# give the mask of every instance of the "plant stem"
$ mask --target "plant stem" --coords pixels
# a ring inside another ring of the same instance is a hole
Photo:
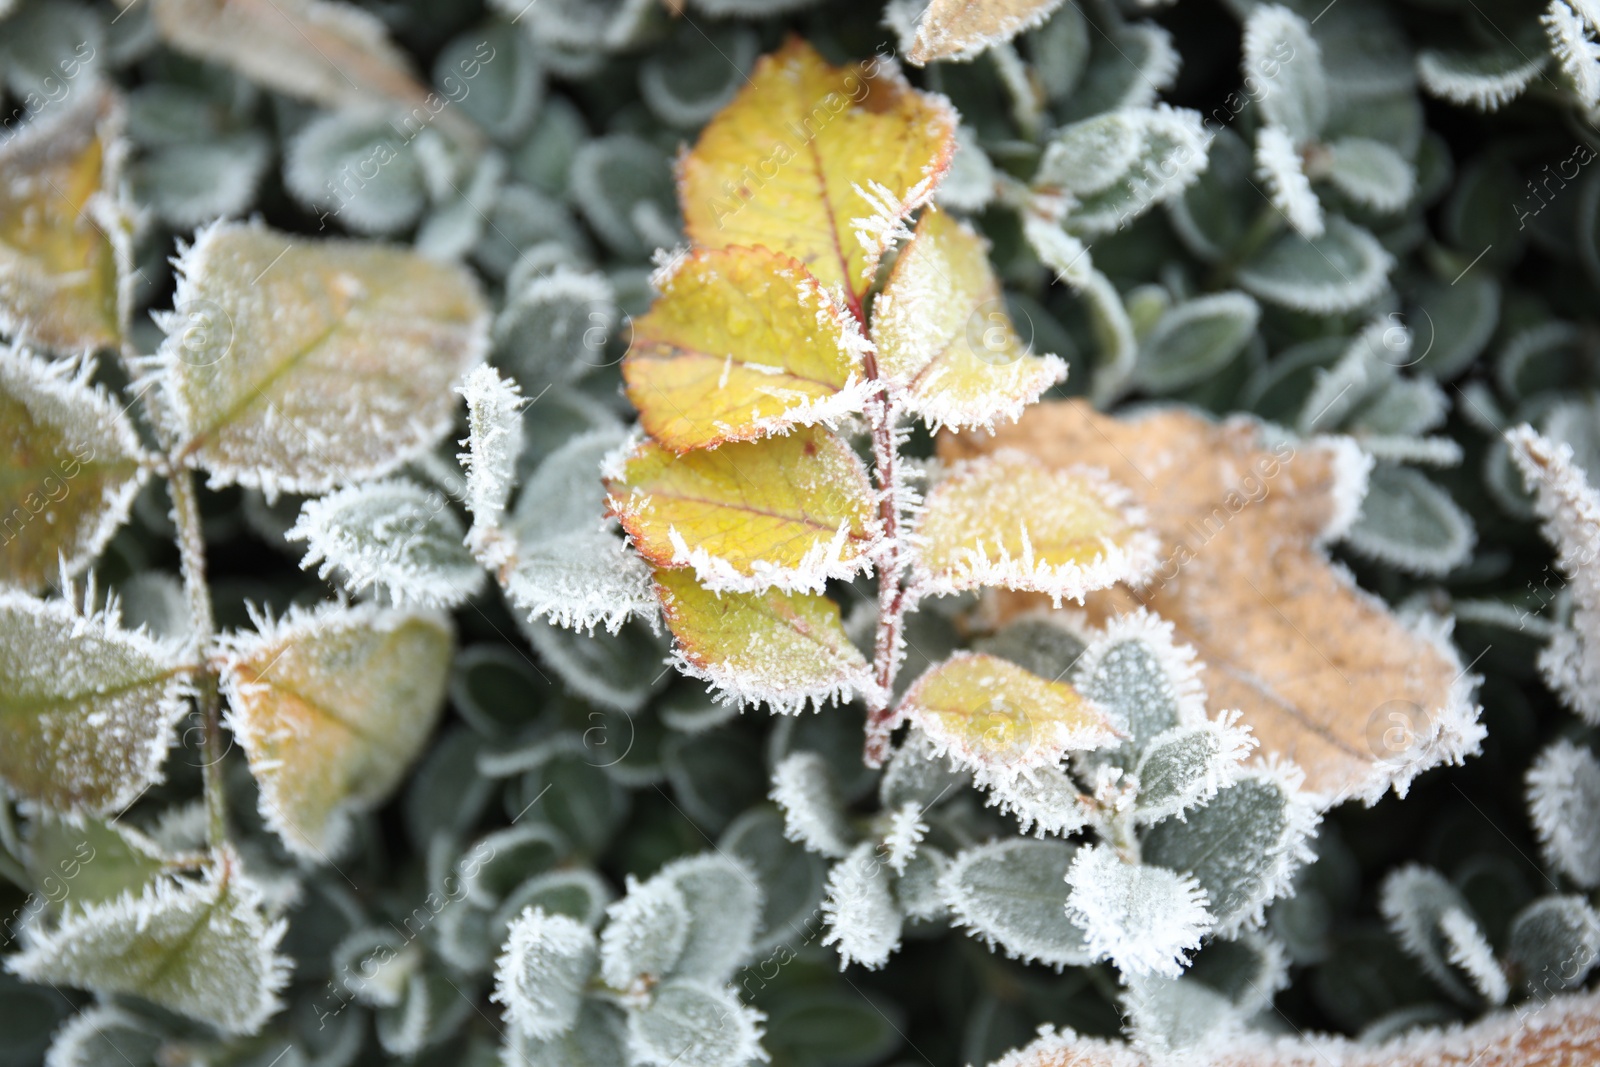
[[[174,463],[168,483],[174,506],[174,519],[186,595],[190,610],[195,642],[203,653],[211,644],[215,627],[211,601],[206,580],[202,522],[193,472]],[[204,794],[208,820],[208,843],[214,848],[221,846],[227,838],[226,803],[221,775],[223,755],[220,720],[220,701],[216,673],[210,666],[204,666],[196,678],[197,704],[203,723],[203,760]]]
[[[888,753],[889,737],[895,723],[891,707],[894,680],[900,660],[901,632],[908,599],[903,584],[905,561],[899,545],[899,460],[895,426],[899,412],[885,388],[864,407],[871,430],[877,483],[880,491],[880,518],[885,546],[878,562],[878,611],[874,648],[874,690],[869,694],[864,759],[869,767],[880,767]],[[868,356],[867,374],[878,379],[875,358]]]

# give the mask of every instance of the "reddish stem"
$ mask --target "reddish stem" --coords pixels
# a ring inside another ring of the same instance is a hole
[[[878,562],[878,612],[874,649],[874,691],[868,695],[868,713],[863,761],[870,767],[880,767],[888,753],[889,741],[895,718],[891,708],[892,689],[899,662],[900,635],[906,603],[903,581],[905,562],[900,550],[898,524],[898,454],[895,436],[896,407],[890,399],[886,382],[864,407],[872,436],[876,479],[880,492],[879,514],[885,543]],[[864,368],[870,380],[880,381],[874,354],[868,353]]]

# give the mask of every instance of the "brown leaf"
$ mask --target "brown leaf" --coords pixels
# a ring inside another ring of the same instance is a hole
[[[1145,605],[1176,625],[1177,638],[1194,646],[1206,666],[1202,675],[1213,709],[1239,709],[1261,743],[1260,754],[1291,759],[1306,772],[1306,788],[1330,804],[1356,796],[1373,803],[1391,786],[1402,795],[1418,772],[1474,753],[1483,734],[1471,696],[1474,682],[1447,641],[1448,625],[1426,620],[1408,625],[1331,563],[1322,545],[1344,531],[1358,510],[1365,483],[1363,456],[1348,439],[1273,440],[1259,423],[1241,416],[1218,425],[1187,409],[1164,409],[1126,421],[1099,414],[1078,400],[1040,405],[991,436],[965,434],[941,438],[940,453],[947,461],[1015,447],[1062,468],[1082,464],[1103,467],[1133,493],[1162,542],[1162,562],[1141,591],[1122,586],[1090,595],[1085,607],[1094,622]],[[1036,595],[1001,592],[990,603],[995,625],[1042,605]]]
[[[1061,4],[1061,0],[932,0],[923,12],[908,59],[919,66],[931,60],[971,58],[992,45],[1009,40],[1019,32],[1042,22]]]
[[[1207,1055],[1193,1054],[1183,1061],[1195,1067],[1475,1067],[1527,1067],[1600,1063],[1600,994],[1586,993],[1543,1001],[1535,1000],[1488,1016],[1467,1027],[1448,1031],[1429,1030],[1414,1032],[1377,1045],[1360,1044],[1344,1037],[1276,1038],[1256,1034],[1240,1038]],[[1036,1041],[995,1061],[990,1067],[1151,1067],[1151,1059],[1121,1043],[1081,1037],[1069,1031],[1042,1034]]]

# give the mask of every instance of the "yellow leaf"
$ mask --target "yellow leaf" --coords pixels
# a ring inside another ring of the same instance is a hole
[[[0,350],[0,585],[13,584],[35,590],[58,576],[63,565],[75,574],[100,553],[125,518],[144,479],[139,438],[121,405],[86,379],[92,370],[86,366],[73,375],[71,362],[48,363],[19,348]]]
[[[243,747],[260,789],[261,814],[292,852],[325,863],[346,841],[350,813],[367,810],[382,801],[402,780],[435,725],[442,708],[453,643],[451,628],[444,616],[380,609],[369,604],[351,609],[330,605],[316,612],[295,612],[279,623],[257,618],[258,633],[225,637],[222,683],[229,700],[228,725]]]
[[[907,391],[906,406],[933,425],[960,428],[990,427],[999,419],[1012,420],[1067,374],[1065,364],[1057,357],[1032,355],[1016,334],[988,258],[986,241],[948,214],[931,210],[921,216],[914,238],[897,259],[884,290],[873,303],[872,328],[879,371]]]
[[[1144,575],[1156,564],[1160,545],[1126,490],[1107,479],[1103,472],[1087,468],[1056,470],[1018,450],[1004,450],[956,464],[928,494],[924,516],[918,530],[918,560],[937,592],[948,593],[991,585],[1048,594],[1058,607],[1063,597],[1081,601],[1087,592]]]
[[[760,245],[801,260],[826,288],[842,287],[858,319],[862,318],[860,299],[873,282],[879,258],[912,211],[928,201],[952,159],[957,116],[945,99],[912,90],[892,61],[877,59],[841,68],[830,67],[806,42],[792,37],[779,51],[760,60],[743,90],[705,129],[695,147],[680,163],[680,190],[688,236],[699,246]]]
[[[908,58],[913,64],[922,65],[932,60],[972,58],[993,44],[1009,40],[1021,31],[1041,23],[1061,4],[1062,0],[932,0],[923,11]]]
[[[179,263],[180,281],[159,358],[165,397],[180,440],[179,458],[211,473],[214,482],[237,482],[270,490],[313,493],[386,473],[428,448],[452,426],[456,405],[452,384],[483,356],[489,317],[478,287],[467,270],[393,246],[363,241],[316,241],[254,225],[222,224],[203,231]]]
[[[1053,766],[1069,751],[1096,748],[1116,740],[1116,734],[1103,712],[1069,684],[1040,677],[1007,660],[989,654],[960,652],[922,674],[906,693],[898,711],[926,735],[938,751],[966,768],[1006,778],[1031,768]]]
[[[859,411],[866,394],[861,357],[866,343],[850,313],[836,304],[799,262],[763,249],[737,247],[688,253],[660,282],[661,294],[648,313],[634,322],[631,346],[622,368],[628,392],[648,433],[677,452],[755,438]]]
[[[76,93],[58,112],[27,124],[0,147],[0,332],[59,351],[76,351],[117,345],[120,335],[117,310],[118,260],[112,235],[118,230],[112,206],[117,154],[111,147],[121,124],[121,107],[107,91]]]
[[[1600,994],[1590,992],[1531,1001],[1484,1017],[1466,1027],[1412,1030],[1381,1043],[1362,1042],[1336,1035],[1317,1034],[1296,1039],[1256,1032],[1209,1041],[1204,1055],[1194,1054],[1184,1060],[1209,1067],[1372,1067],[1527,1067],[1600,1062]],[[1172,1060],[1145,1054],[1120,1041],[1081,1036],[1066,1028],[1058,1032],[1044,1032],[1035,1041],[994,1061],[991,1067],[1149,1067]]]
[[[1366,460],[1347,438],[1275,439],[1248,417],[1216,424],[1191,411],[1168,408],[1125,421],[1103,415],[1077,401],[1043,404],[991,438],[944,436],[940,453],[947,459],[1018,448],[1057,468],[1092,463],[1130,490],[1162,542],[1164,556],[1139,593],[1118,586],[1087,597],[1091,622],[1146,606],[1175,625],[1175,639],[1193,646],[1205,665],[1201,677],[1212,707],[1238,709],[1260,743],[1260,755],[1290,759],[1305,771],[1307,789],[1329,804],[1352,796],[1375,802],[1391,786],[1402,795],[1421,770],[1474,753],[1483,734],[1472,692],[1475,682],[1448,641],[1448,622],[1404,622],[1330,563],[1323,544],[1346,529],[1361,504]],[[991,617],[997,623],[1038,606],[1032,595],[997,594]]]
[[[866,660],[850,641],[842,625],[838,604],[820,595],[786,593],[775,589],[760,593],[713,593],[700,586],[689,568],[658,569],[655,578],[666,621],[677,642],[672,661],[682,672],[710,683],[722,700],[744,706],[767,702],[775,712],[798,713],[809,703],[846,702],[873,685]]]
[[[880,532],[876,499],[862,462],[843,440],[821,428],[803,428],[787,436],[679,454],[642,439],[607,483],[611,505],[641,555],[659,566],[692,566],[700,583],[714,591],[754,592],[774,586],[787,591],[821,592],[829,579],[848,579],[866,567]]]

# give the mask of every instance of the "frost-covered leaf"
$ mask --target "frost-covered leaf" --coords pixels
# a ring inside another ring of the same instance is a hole
[[[517,461],[523,447],[522,420],[523,398],[516,383],[500,376],[494,368],[483,364],[468,372],[458,390],[466,401],[468,437],[460,442],[468,450],[456,456],[466,468],[466,505],[473,518],[470,544],[474,554],[491,567],[503,566],[509,548],[498,529],[517,473]]]
[[[968,782],[968,776],[952,768],[947,760],[935,754],[933,746],[922,733],[913,730],[892,753],[879,780],[879,798],[884,809],[898,808],[908,803],[916,803],[920,810],[926,810],[945,800],[953,799]]]
[[[683,948],[671,972],[672,977],[716,983],[727,982],[749,955],[762,920],[763,892],[747,862],[719,851],[690,856],[668,863],[651,879],[669,883],[681,894],[688,910],[690,921]]]
[[[529,393],[538,396],[550,385],[570,384],[588,372],[609,364],[608,345],[616,332],[618,315],[615,287],[601,273],[576,271],[562,264],[513,288],[508,285],[508,301],[496,318],[493,333],[497,361],[506,366]]]
[[[651,697],[668,683],[672,672],[662,669],[668,653],[668,641],[636,618],[620,626],[615,633],[582,632],[539,617],[518,619],[521,629],[543,663],[548,665],[571,692],[600,706],[629,714],[639,711]],[[598,573],[608,578],[614,572],[602,557],[589,572],[582,566],[574,568],[570,559],[550,562],[549,568],[562,583],[585,581],[585,574]],[[548,550],[553,554],[590,551],[590,542],[575,541],[567,545],[552,539]],[[601,582],[579,587],[587,595],[611,595],[614,587]],[[654,593],[648,591],[648,575],[646,594],[654,604]],[[571,585],[557,585],[557,589],[571,589]]]
[[[1177,978],[1213,922],[1206,890],[1192,877],[1157,866],[1123,862],[1106,844],[1078,848],[1064,878],[1071,891],[1065,902],[1065,913],[1083,931],[1087,955],[1092,959],[1111,959],[1122,972],[1133,975],[1153,974]]]
[[[711,119],[733,98],[753,65],[761,43],[749,27],[738,24],[702,27],[681,21],[671,46],[651,51],[639,67],[639,88],[642,101],[659,119],[668,124],[693,130]]]
[[[1095,27],[1100,35],[1095,39],[1089,63],[1076,90],[1067,101],[1063,110],[1066,118],[1082,118],[1118,108],[1144,108],[1154,104],[1159,93],[1173,87],[1182,61],[1170,32],[1152,21],[1126,22],[1118,20],[1105,28]]]
[[[1313,240],[1292,232],[1283,234],[1241,267],[1237,276],[1240,284],[1259,299],[1296,310],[1322,314],[1354,310],[1372,300],[1384,290],[1395,259],[1370,232],[1338,215],[1326,219],[1324,232]]]
[[[1152,329],[1140,339],[1139,352],[1132,379],[1145,389],[1155,392],[1175,391],[1206,380],[1232,362],[1254,334],[1260,315],[1260,307],[1248,294],[1226,291],[1183,301],[1163,313]]]
[[[733,988],[722,989],[708,983],[681,980],[669,982],[658,988],[646,1006],[628,1016],[628,1051],[630,1063],[652,1067],[671,1067],[682,1062],[710,1067],[741,1067],[753,1060],[768,1058],[760,1045],[765,1014],[741,1003]]]
[[[1600,914],[1580,895],[1544,897],[1519,912],[1510,926],[1506,953],[1508,965],[1519,975],[1524,988],[1534,991],[1574,989],[1581,985],[1600,956]]]
[[[229,1034],[254,1034],[280,1006],[277,995],[288,982],[289,961],[275,952],[287,926],[282,920],[270,923],[263,917],[261,892],[242,872],[237,854],[224,849],[197,878],[162,877],[138,892],[74,909],[49,930],[33,928],[22,952],[7,959],[7,969],[29,980],[91,989],[101,994],[129,993],[208,1023]]]
[[[990,945],[1000,947],[1010,957],[1057,967],[1086,965],[1093,959],[1080,929],[1069,920],[1064,907],[1069,892],[1065,880],[1078,847],[1060,842],[1006,839],[965,850],[955,856],[940,878],[941,892],[951,908],[955,921]]]
[[[85,818],[81,822],[45,816],[34,821],[32,836],[27,845],[27,864],[36,886],[52,899],[61,894],[59,902],[65,909],[105,903],[128,891],[136,891],[164,873],[167,859],[160,846],[148,836],[119,822]]]
[[[1393,147],[1380,141],[1364,137],[1343,137],[1328,145],[1329,158],[1328,180],[1350,199],[1381,213],[1399,212],[1410,200],[1416,187],[1416,174],[1412,165]]]
[[[229,700],[227,724],[244,749],[260,788],[260,814],[290,850],[305,858],[325,862],[342,848],[350,829],[349,816],[377,805],[401,782],[434,727],[443,704],[454,634],[443,616],[382,609],[368,603],[351,609],[329,605],[313,612],[293,611],[279,622],[258,615],[257,632],[226,637],[222,683]]]
[[[772,588],[793,592],[821,593],[830,580],[847,580],[868,566],[879,539],[878,502],[861,460],[843,439],[819,427],[806,427],[782,436],[678,454],[645,438],[609,466],[607,482],[610,510],[619,517],[636,551],[656,566],[691,566],[700,584],[709,590],[753,593]]]
[[[0,778],[15,794],[61,812],[119,811],[159,780],[176,719],[183,715],[191,688],[183,646],[122,628],[113,614],[80,614],[68,600],[38,600],[19,593],[0,592]]]
[[[202,59],[225,61],[251,79],[292,96],[340,107],[397,106],[405,112],[400,121],[417,128],[433,122],[460,135],[469,135],[475,128],[413,77],[403,54],[389,41],[382,21],[369,11],[339,0],[276,0],[264,5],[230,3],[219,0],[153,0],[151,19],[169,45]]]
[[[1435,870],[1412,864],[1390,872],[1382,886],[1379,907],[1390,928],[1399,939],[1405,950],[1421,963],[1427,973],[1455,998],[1471,1003],[1472,998],[1461,981],[1462,972],[1455,971],[1464,937],[1471,935],[1462,928],[1462,919],[1449,919],[1458,914],[1476,932],[1467,901],[1455,887]]]
[[[1475,753],[1484,734],[1471,693],[1476,680],[1447,639],[1450,624],[1422,614],[1401,619],[1330,564],[1323,545],[1349,526],[1365,490],[1366,459],[1353,442],[1330,438],[1290,440],[1247,418],[1217,424],[1192,411],[1151,411],[1125,421],[1097,414],[1079,402],[1039,405],[1014,427],[1001,428],[991,441],[948,437],[940,445],[947,461],[1006,447],[1022,449],[1054,466],[1100,465],[1132,492],[1168,553],[1141,591],[1112,588],[1086,598],[1090,624],[1146,607],[1174,625],[1176,640],[1192,646],[1205,666],[1200,676],[1213,708],[1238,709],[1266,755],[1290,756],[1303,770],[1319,804],[1353,796],[1375,800],[1392,786],[1402,793],[1421,770]],[[998,626],[1045,606],[1037,595],[998,593],[986,622]],[[1105,699],[1080,679],[1087,696]]]
[[[159,1025],[122,1008],[108,1005],[91,1005],[72,1017],[56,1033],[44,1062],[47,1067],[122,1067],[129,1062],[141,1067],[159,1063],[158,1056],[167,1039]]]
[[[980,145],[977,135],[970,127],[963,126],[957,130],[957,148],[951,166],[937,192],[936,202],[941,208],[970,214],[982,211],[994,199],[996,184],[995,167]]]
[[[988,792],[987,805],[1013,815],[1017,819],[1019,831],[1041,837],[1048,835],[1068,835],[1088,825],[1092,809],[1091,800],[1082,794],[1073,778],[1065,770],[1055,767],[1042,767],[1020,773],[1013,778],[987,774],[979,775],[978,784]]]
[[[658,146],[635,135],[624,133],[593,138],[581,144],[573,154],[567,182],[567,193],[600,239],[617,255],[631,259],[644,259],[653,248],[678,245],[680,226],[672,210],[672,169],[666,153]],[[589,7],[588,0],[568,0]],[[636,2],[632,6],[642,11],[647,6]],[[546,2],[540,10],[554,6]]]
[[[104,391],[89,384],[93,364],[49,363],[17,346],[0,349],[0,471],[0,584],[36,588],[58,576],[63,566],[73,574],[97,556],[126,517],[144,478],[141,442],[120,404]]]
[[[513,1030],[537,1039],[549,1039],[571,1030],[579,1015],[584,988],[595,970],[597,949],[595,937],[588,927],[564,915],[552,915],[529,907],[511,925],[509,935],[495,968],[495,989],[490,998],[503,1006],[505,1015]]]
[[[752,952],[763,953],[782,945],[794,946],[815,933],[815,921],[824,895],[828,863],[824,858],[785,838],[783,816],[767,805],[750,808],[733,820],[718,842],[718,848],[742,860],[759,880],[763,897],[760,931]]]
[[[587,998],[580,1007],[575,1024],[564,1033],[544,1040],[531,1037],[513,1028],[505,1035],[504,1062],[522,1067],[614,1067],[628,1062],[626,1048],[626,1028],[623,1012],[614,1006],[593,998]]]
[[[1132,765],[1156,738],[1180,729],[1206,728],[1205,693],[1193,647],[1177,643],[1174,625],[1141,608],[1112,617],[1073,663],[1072,681],[1082,693],[1105,710],[1119,731],[1126,735],[1125,749],[1106,752],[1119,758]]]
[[[1592,565],[1600,552],[1600,494],[1587,480],[1584,470],[1575,464],[1572,446],[1536,434],[1529,426],[1521,426],[1507,435],[1511,456],[1533,493],[1546,538],[1556,547],[1558,568],[1569,578],[1574,607],[1572,619],[1573,636],[1553,643],[1539,661],[1548,681],[1567,704],[1580,712],[1591,722],[1600,722],[1600,569]]]
[[[1235,939],[1210,938],[1191,962],[1184,978],[1207,986],[1221,994],[1247,1017],[1271,1007],[1273,998],[1289,985],[1289,958],[1283,946],[1268,935],[1246,930]]]
[[[843,858],[851,850],[855,836],[848,823],[825,759],[814,751],[796,751],[785,757],[773,770],[770,797],[784,812],[786,838],[803,844],[810,850],[835,859]]]
[[[1316,139],[1327,120],[1330,96],[1319,45],[1305,20],[1286,7],[1275,4],[1256,5],[1245,22],[1241,67],[1247,76],[1261,80],[1258,101],[1268,124],[1283,128],[1297,144]]]
[[[926,735],[937,753],[948,756],[954,764],[1007,780],[1028,769],[1054,766],[1069,751],[1096,748],[1116,738],[1105,713],[1070,685],[1039,677],[1008,661],[981,653],[959,652],[924,673],[905,694],[898,712]]]
[[[1562,738],[1544,749],[1527,772],[1526,783],[1530,817],[1548,864],[1585,888],[1600,887],[1600,822],[1593,813],[1600,810],[1600,763],[1589,750]]]
[[[270,140],[259,131],[245,131],[207,140],[189,141],[156,147],[128,169],[136,200],[149,205],[164,222],[184,232],[219,218],[244,214],[255,199],[259,182],[273,154]]]
[[[1031,183],[1036,190],[1073,197],[1066,221],[1069,230],[1084,237],[1100,236],[1119,230],[1156,205],[1178,197],[1206,167],[1208,138],[1197,112],[1161,104],[1154,107],[1122,107],[1064,127],[1049,143]]]
[[[912,211],[929,200],[955,149],[956,115],[945,99],[912,90],[891,59],[840,68],[830,67],[811,46],[795,36],[777,53],[761,58],[737,98],[706,127],[694,148],[678,165],[687,235],[700,246],[760,245],[806,263],[824,289],[842,285],[854,309],[873,280],[877,263]],[[826,98],[843,105],[823,119],[814,109]]]
[[[116,188],[121,108],[108,92],[83,92],[7,136],[0,148],[0,171],[6,178],[0,189],[0,333],[59,351],[77,351],[116,344],[120,336],[118,321],[118,208],[112,192]]]
[[[1439,927],[1445,943],[1448,961],[1466,974],[1481,997],[1492,1004],[1503,1004],[1509,995],[1509,982],[1486,936],[1474,918],[1465,909],[1457,907],[1447,910],[1439,920]]]
[[[907,58],[918,66],[937,60],[964,60],[972,58],[994,44],[1003,43],[1023,31],[1044,22],[1061,4],[1061,0],[933,0],[922,11]]]
[[[1541,72],[1548,62],[1548,56],[1540,52],[1530,57],[1512,48],[1496,48],[1475,52],[1450,51],[1424,47],[1416,55],[1416,70],[1421,86],[1433,95],[1461,105],[1472,105],[1484,111],[1494,111],[1518,96]]]
[[[1200,726],[1178,726],[1153,738],[1143,748],[1135,771],[1139,784],[1136,805],[1137,817],[1142,821],[1154,822],[1183,812],[1212,798],[1218,790],[1230,784],[1255,742],[1247,730],[1238,725],[1238,712],[1226,712]]]
[[[319,213],[319,220],[331,217],[350,230],[365,234],[394,235],[410,227],[420,216],[427,202],[427,188],[417,143],[409,140],[390,122],[393,114],[389,109],[328,112],[312,120],[288,143],[283,170],[284,187],[306,208]]]
[[[817,594],[787,593],[774,589],[759,593],[713,593],[700,586],[689,568],[657,569],[654,577],[667,624],[677,641],[672,660],[683,673],[710,683],[722,700],[749,707],[765,701],[777,712],[798,713],[809,703],[819,706],[831,701],[844,703],[873,686],[868,664],[845,633],[837,603]]]
[[[862,841],[830,869],[826,895],[822,907],[828,930],[822,944],[838,946],[841,970],[853,961],[870,969],[880,969],[900,946],[903,918],[894,895],[889,864],[872,841]]]
[[[256,225],[220,224],[201,232],[180,259],[175,311],[162,322],[167,335],[156,360],[181,462],[206,469],[216,484],[237,482],[272,492],[320,492],[360,478],[380,475],[429,448],[448,428],[455,408],[451,384],[484,353],[487,315],[477,285],[462,268],[425,259],[405,249],[351,241],[312,241]]]
[[[1169,977],[1153,973],[1129,976],[1122,1000],[1131,1044],[1155,1058],[1181,1063],[1185,1054],[1192,1058],[1203,1056],[1206,1048],[1220,1046],[1224,1035],[1242,1028],[1242,1014],[1221,993],[1189,976]]]
[[[1322,205],[1312,188],[1300,149],[1282,127],[1267,125],[1258,130],[1255,155],[1257,176],[1267,185],[1272,204],[1294,231],[1306,239],[1315,239],[1323,236],[1326,228]]]
[[[475,594],[482,585],[483,572],[463,543],[465,530],[443,494],[410,481],[397,479],[348,487],[327,496],[307,500],[294,527],[285,535],[289,541],[304,541],[308,549],[301,568],[319,565],[318,575],[325,579],[337,571],[346,589],[353,594],[374,586],[396,603],[432,607],[453,607]]]
[[[977,428],[1016,418],[1024,407],[1066,376],[1066,366],[1058,357],[1033,355],[1015,332],[988,257],[986,241],[946,212],[925,211],[909,244],[901,250],[884,289],[874,302],[872,328],[878,370],[906,392],[905,405],[934,427]]]
[[[1591,108],[1600,103],[1600,47],[1594,40],[1594,18],[1587,3],[1570,4],[1562,0],[1551,0],[1542,18],[1553,52],[1581,101]]]
[[[1189,812],[1185,820],[1167,819],[1146,832],[1142,845],[1142,860],[1193,876],[1205,892],[1217,931],[1226,936],[1260,924],[1267,904],[1289,892],[1295,871],[1313,857],[1308,842],[1320,819],[1310,799],[1300,789],[1296,773],[1258,766],[1241,772],[1236,781],[1218,791],[1206,804]]]
[[[600,942],[600,973],[603,980],[614,989],[628,991],[642,978],[646,987],[671,971],[683,952],[690,926],[690,914],[682,894],[670,880],[654,878],[644,883],[629,879],[626,896],[607,909],[607,924]]]
[[[1441,576],[1469,559],[1477,538],[1470,518],[1451,498],[1449,493],[1416,469],[1384,463],[1373,468],[1359,518],[1344,534],[1345,543],[1362,555],[1420,575]]]
[[[857,324],[800,262],[764,249],[737,247],[689,252],[657,278],[662,293],[648,313],[635,320],[629,353],[623,363],[623,375],[646,432],[678,452],[785,432],[792,426],[834,421],[859,409],[866,395],[862,364],[865,344]]]
[[[1058,605],[1063,598],[1081,601],[1086,593],[1120,580],[1139,581],[1153,568],[1160,548],[1125,490],[1091,468],[1055,470],[1019,450],[999,450],[981,459],[954,464],[929,492],[922,520],[916,529],[917,562],[933,591],[943,594],[989,586],[1045,593]]]

